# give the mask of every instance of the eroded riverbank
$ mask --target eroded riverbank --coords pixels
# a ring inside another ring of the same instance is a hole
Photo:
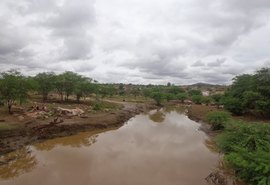
[[[121,127],[125,122],[137,114],[142,112],[147,111],[152,108],[152,105],[141,104],[123,103],[119,102],[124,106],[119,110],[91,114],[86,117],[75,117],[71,119],[67,118],[61,123],[57,124],[53,124],[48,121],[47,122],[38,120],[31,121],[30,123],[27,123],[23,126],[11,130],[1,131],[0,138],[0,155],[2,155],[19,149],[27,145],[58,137],[73,135],[85,131],[98,131],[106,129],[112,129]],[[0,166],[2,163],[6,163],[9,161],[0,161]]]
[[[220,158],[219,154],[213,150],[211,142],[206,134],[200,130],[200,124],[191,120],[179,110],[178,111],[161,109],[138,115],[129,120],[125,125],[118,129],[100,134],[91,132],[82,133],[78,135],[53,139],[30,146],[9,154],[18,157],[13,162],[1,167],[1,184],[42,184],[94,184],[98,185],[115,184],[158,184],[179,184],[187,185],[204,184],[208,184],[205,178],[213,171],[219,170]],[[40,182],[41,178],[46,180]]]

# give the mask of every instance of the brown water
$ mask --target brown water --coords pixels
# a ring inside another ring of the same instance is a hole
[[[202,185],[207,184],[205,178],[211,172],[217,168],[219,159],[220,158],[217,153],[209,149],[209,140],[205,133],[199,130],[199,124],[187,118],[184,114],[174,111],[152,111],[148,114],[143,114],[136,116],[130,120],[123,126],[116,130],[99,133],[89,132],[69,137],[53,139],[33,146],[30,146],[5,156],[7,158],[17,157],[13,162],[8,165],[0,167],[0,184],[3,185],[109,185]]]

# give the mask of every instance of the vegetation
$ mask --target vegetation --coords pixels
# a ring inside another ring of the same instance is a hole
[[[225,128],[225,125],[224,125],[230,118],[230,114],[228,112],[220,111],[214,111],[207,114],[207,122],[209,122],[212,126],[212,130],[220,130]]]
[[[1,73],[0,88],[0,92],[2,101],[7,105],[9,113],[12,113],[11,108],[12,110],[12,106],[16,103],[17,100],[20,104],[23,103],[27,98],[27,92],[29,88],[29,84],[27,84],[27,81],[25,77],[20,73],[16,71],[12,70],[10,71],[9,71]]]
[[[252,114],[257,116],[270,117],[270,68],[263,68],[259,70],[253,75],[245,74],[235,77],[232,85],[227,91],[221,101],[225,108],[233,113],[233,114],[240,115],[247,113]]]
[[[221,150],[225,155],[225,161],[234,169],[237,176],[244,180],[248,183],[254,185],[266,185],[270,184],[270,154],[270,124],[261,124],[241,122],[233,120],[227,123],[224,132],[218,136],[216,140],[218,145]]]

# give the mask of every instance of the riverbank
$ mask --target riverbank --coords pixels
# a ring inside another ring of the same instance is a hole
[[[85,131],[96,131],[104,129],[111,129],[120,127],[128,120],[132,117],[140,113],[150,109],[154,106],[150,104],[127,103],[125,102],[110,102],[110,104],[114,104],[118,107],[114,109],[106,109],[102,111],[95,111],[77,116],[70,117],[65,115],[60,116],[52,116],[46,119],[26,118],[20,122],[15,124],[9,124],[7,128],[0,130],[0,155],[2,155],[21,148],[26,145],[37,143],[49,139],[77,134],[77,133]],[[16,115],[17,119],[23,116],[21,115]]]

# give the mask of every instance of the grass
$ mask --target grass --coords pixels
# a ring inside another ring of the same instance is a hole
[[[16,129],[17,127],[18,126],[8,124],[6,123],[0,123],[0,131],[9,130]]]

